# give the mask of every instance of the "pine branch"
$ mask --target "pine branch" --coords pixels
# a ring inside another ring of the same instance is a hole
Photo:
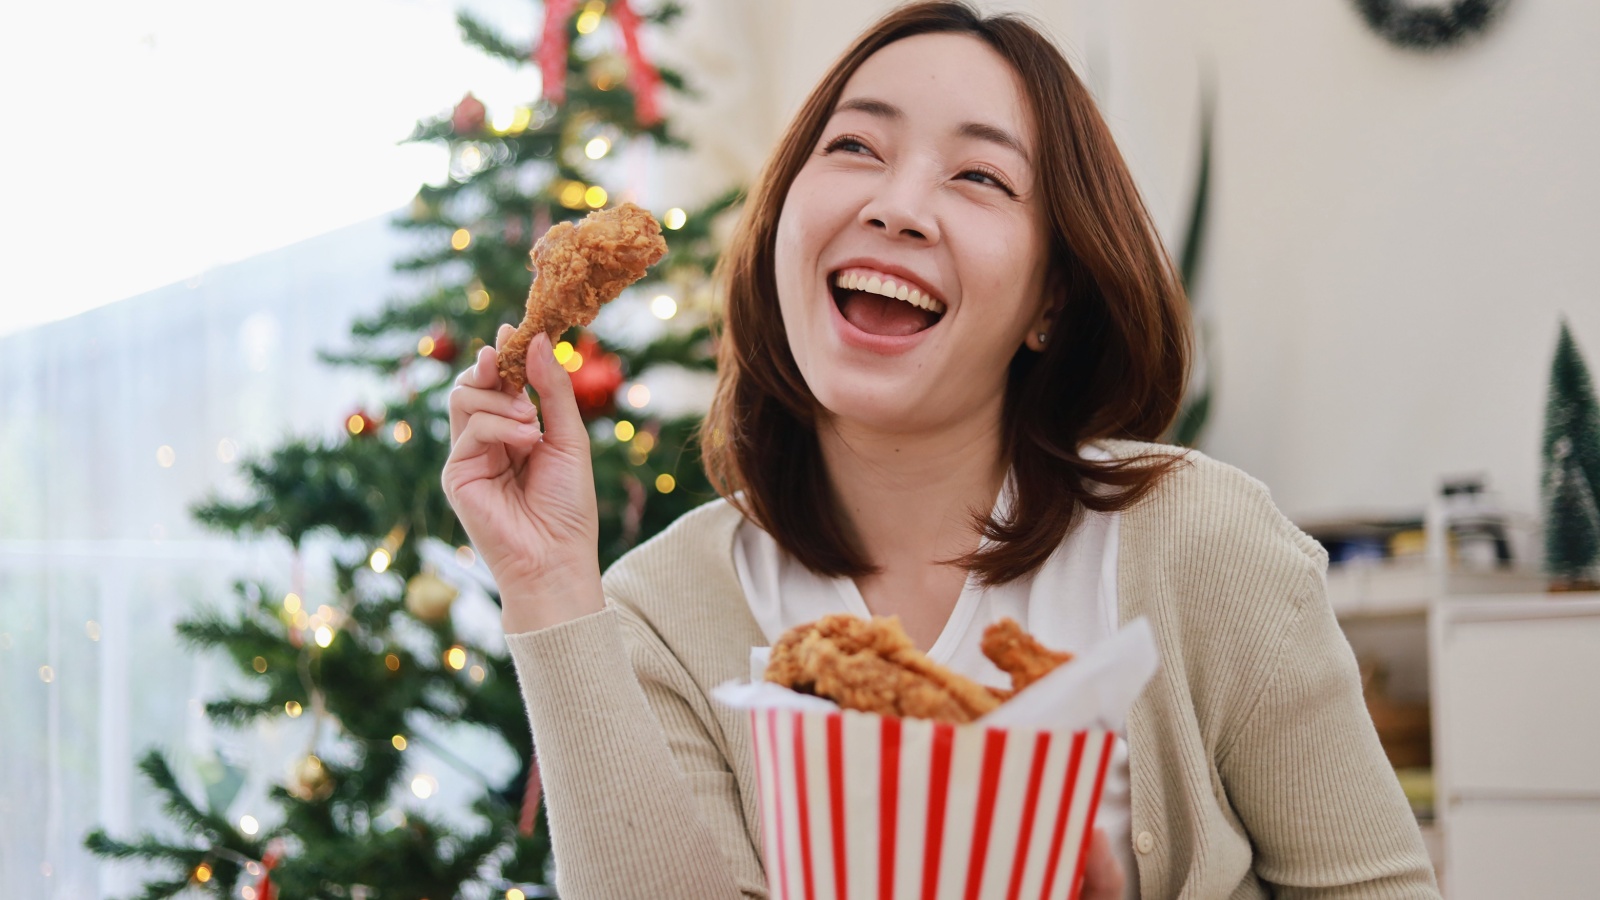
[[[636,373],[641,373],[653,366],[669,364],[696,371],[715,371],[716,365],[715,359],[710,357],[708,347],[712,332],[709,326],[701,325],[685,332],[670,332],[655,340],[645,347],[629,355],[629,361]]]
[[[515,45],[506,40],[485,23],[466,10],[459,10],[456,15],[456,21],[462,37],[464,41],[479,48],[489,55],[515,63],[528,64],[531,53],[530,48]]]
[[[232,830],[226,822],[202,810],[182,791],[163,754],[158,751],[150,751],[139,762],[138,767],[156,789],[163,794],[163,805],[168,815],[177,820],[191,832],[199,832],[214,840]]]
[[[669,1],[660,4],[653,10],[640,16],[641,20],[660,26],[668,26],[677,20],[685,11],[684,7],[678,3]]]

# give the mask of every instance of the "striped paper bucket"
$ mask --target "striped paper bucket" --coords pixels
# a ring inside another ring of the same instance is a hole
[[[751,710],[767,877],[772,900],[969,900],[973,898],[1067,900],[1078,896],[1085,858],[1115,735],[1106,731],[1057,732],[965,726],[860,713],[759,708]]]

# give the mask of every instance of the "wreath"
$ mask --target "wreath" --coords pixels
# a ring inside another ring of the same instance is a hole
[[[1369,27],[1390,42],[1406,49],[1433,50],[1452,46],[1485,30],[1504,6],[1507,0],[1456,0],[1440,6],[1410,6],[1399,0],[1354,0],[1356,6]]]

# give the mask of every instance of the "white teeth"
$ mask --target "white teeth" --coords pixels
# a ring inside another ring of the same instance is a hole
[[[857,273],[845,273],[838,278],[838,284],[842,289],[864,291],[905,301],[915,306],[941,315],[945,310],[944,304],[927,295],[919,289],[898,283],[891,279]]]

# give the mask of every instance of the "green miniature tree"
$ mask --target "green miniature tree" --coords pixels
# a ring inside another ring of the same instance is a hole
[[[1600,408],[1587,367],[1567,324],[1563,321],[1552,365],[1542,448],[1543,471],[1542,488],[1545,518],[1545,559],[1553,590],[1600,589],[1600,515],[1596,502],[1596,487],[1600,485]]]

